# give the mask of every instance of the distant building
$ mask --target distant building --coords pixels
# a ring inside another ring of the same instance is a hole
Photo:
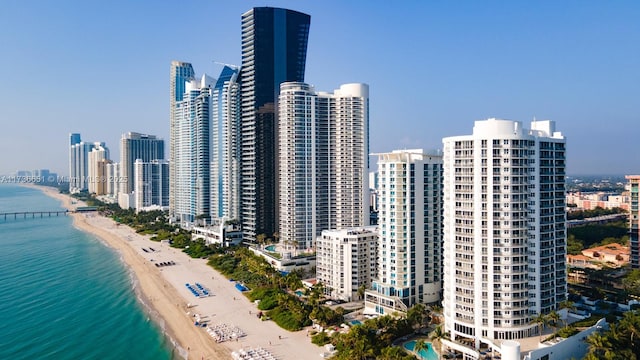
[[[168,209],[169,203],[169,163],[165,160],[153,160],[147,162],[137,159],[134,165],[134,188],[135,206],[136,212],[147,210],[156,209],[164,210]]]
[[[98,142],[90,143],[81,141],[80,134],[72,133],[70,136],[69,159],[69,191],[72,193],[88,190],[89,176],[89,153],[94,149],[107,149],[104,142]]]
[[[597,208],[609,209],[620,208],[627,210],[629,209],[629,196],[624,194],[620,195],[602,192],[590,193],[575,192],[567,194],[567,204],[572,204],[576,206],[575,208],[569,208],[569,211],[576,210],[593,210]]]
[[[440,300],[442,285],[442,209],[443,205],[442,184],[442,155],[425,154],[421,148],[413,150],[398,150],[388,153],[378,154],[379,208],[379,235],[377,277],[365,295],[365,313],[384,314],[392,314],[396,312],[406,312],[409,307],[419,303],[434,303]]]
[[[106,164],[110,163],[109,154],[109,150],[103,144],[95,147],[88,153],[88,175],[87,184],[88,192],[97,195],[106,195],[106,185],[107,181],[106,174]]]
[[[129,193],[134,191],[134,163],[139,159],[145,162],[149,162],[153,160],[164,160],[164,140],[160,139],[153,135],[142,134],[134,132],[129,132],[122,135],[120,151],[121,186],[121,192]]]
[[[378,236],[375,226],[366,228],[356,228],[337,230],[324,230],[317,240],[316,253],[316,264],[317,280],[324,285],[326,294],[332,297],[350,301],[360,299],[357,293],[360,286],[369,288],[376,275],[376,265]]]
[[[107,181],[106,190],[107,194],[117,200],[118,196],[121,187],[120,185],[121,181],[120,164],[112,162],[113,163],[106,164],[106,173]]]
[[[629,214],[630,258],[631,267],[634,269],[640,269],[640,248],[639,233],[640,229],[639,225],[640,215],[640,204],[639,200],[640,196],[640,175],[629,175],[625,177],[629,181],[630,201]]]

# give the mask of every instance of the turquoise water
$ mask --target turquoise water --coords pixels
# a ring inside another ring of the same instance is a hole
[[[358,320],[354,320],[350,321],[350,324],[354,326],[357,325],[362,325],[362,322]]]
[[[265,247],[266,250],[271,252],[275,252],[275,245],[270,245]]]
[[[437,354],[434,350],[431,343],[427,343],[428,350],[420,350],[419,354],[421,358],[421,359],[430,360],[437,360],[438,358]],[[412,352],[414,348],[416,343],[416,340],[412,340],[403,344],[404,348]]]
[[[161,329],[148,316],[135,294],[130,276],[120,261],[117,254],[93,237],[73,228],[70,216],[0,220],[0,320],[0,359],[171,359],[172,353],[170,341],[163,336]],[[0,185],[0,212],[44,210],[60,209],[59,203],[37,190],[10,185]]]

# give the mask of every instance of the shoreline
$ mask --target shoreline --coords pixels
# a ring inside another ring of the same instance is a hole
[[[206,260],[191,258],[180,249],[149,240],[150,236],[137,234],[129,226],[116,224],[112,219],[93,213],[70,213],[74,227],[96,237],[107,246],[118,252],[121,261],[131,274],[133,289],[141,305],[150,318],[174,346],[180,357],[187,359],[232,359],[232,353],[244,349],[260,347],[268,351],[277,359],[288,360],[317,357],[324,349],[311,343],[304,330],[296,332],[288,332],[271,321],[262,321],[257,318],[258,308],[235,288],[235,284],[206,264]],[[203,328],[194,326],[195,315],[211,326],[224,325],[239,327],[247,335],[237,339],[218,343]],[[61,202],[63,207],[70,210],[83,203],[73,204],[70,195],[59,193],[56,188],[42,186],[28,185]],[[194,284],[197,282],[207,288],[212,296],[197,298],[185,287],[186,283]],[[159,263],[174,262],[174,266],[159,266]]]

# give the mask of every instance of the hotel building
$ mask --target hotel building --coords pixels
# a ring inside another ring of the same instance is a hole
[[[518,121],[489,119],[475,122],[472,135],[449,137],[444,139],[444,276],[443,307],[446,331],[451,334],[451,343],[459,344],[465,340],[477,350],[483,343],[490,346],[505,340],[521,339],[537,334],[538,326],[530,321],[537,314],[546,314],[557,309],[558,303],[566,299],[567,287],[566,279],[565,178],[565,137],[555,130],[554,121],[533,121],[528,130]]]
[[[366,228],[356,228],[337,230],[325,230],[317,240],[316,255],[316,262],[317,280],[324,285],[326,294],[333,298],[339,298],[346,301],[359,300],[358,290],[361,285],[368,289],[372,280],[376,275],[376,264],[378,235],[375,226]]]
[[[434,303],[440,300],[442,277],[441,271],[442,263],[441,247],[442,243],[442,155],[425,154],[422,149],[416,150],[397,150],[390,153],[378,154],[379,208],[379,216],[378,275],[365,295],[365,313],[378,314],[392,314],[396,312],[405,312],[410,307],[418,303]]]

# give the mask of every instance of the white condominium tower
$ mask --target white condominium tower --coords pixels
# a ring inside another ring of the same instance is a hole
[[[530,320],[538,314],[548,314],[566,297],[565,166],[565,139],[552,121],[533,121],[529,129],[524,128],[521,122],[495,119],[474,122],[473,135],[444,138],[444,288],[443,305],[446,331],[450,332],[452,340],[464,338],[473,340],[476,349],[484,342],[519,339],[536,334],[538,326]]]
[[[311,248],[315,239],[323,230],[359,227],[369,225],[368,152],[368,84],[344,84],[333,93],[316,93],[310,85],[298,82],[288,82],[281,84],[279,102],[279,168],[279,237],[284,242],[295,242],[299,249]]]
[[[396,312],[405,312],[407,308],[418,303],[433,303],[440,300],[441,286],[442,200],[442,156],[425,154],[422,149],[415,150],[397,150],[390,153],[378,154],[378,174],[379,214],[378,275],[365,295],[365,313],[392,314]]]
[[[240,107],[238,76],[238,69],[225,65],[213,89],[212,100],[212,121],[211,132],[212,136],[211,147],[211,214],[213,218],[239,219],[240,213],[240,194],[239,190],[240,182]]]
[[[175,102],[174,127],[171,142],[174,147],[172,151],[174,157],[170,162],[170,166],[175,167],[173,178],[170,171],[170,179],[173,183],[170,187],[170,198],[174,200],[172,215],[182,223],[192,223],[198,218],[210,219],[210,152],[211,98],[212,86],[216,81],[204,74],[200,81],[192,80],[185,84],[185,92],[182,100]],[[171,197],[171,191],[175,192]]]
[[[176,185],[176,153],[178,136],[177,135],[178,127],[176,123],[176,106],[178,102],[182,101],[184,96],[186,83],[194,79],[195,75],[192,65],[190,63],[178,61],[172,61],[170,71],[170,110],[170,148],[169,152],[170,166],[170,189],[169,193],[170,201],[170,217],[176,217],[176,209],[175,198],[177,194]]]

